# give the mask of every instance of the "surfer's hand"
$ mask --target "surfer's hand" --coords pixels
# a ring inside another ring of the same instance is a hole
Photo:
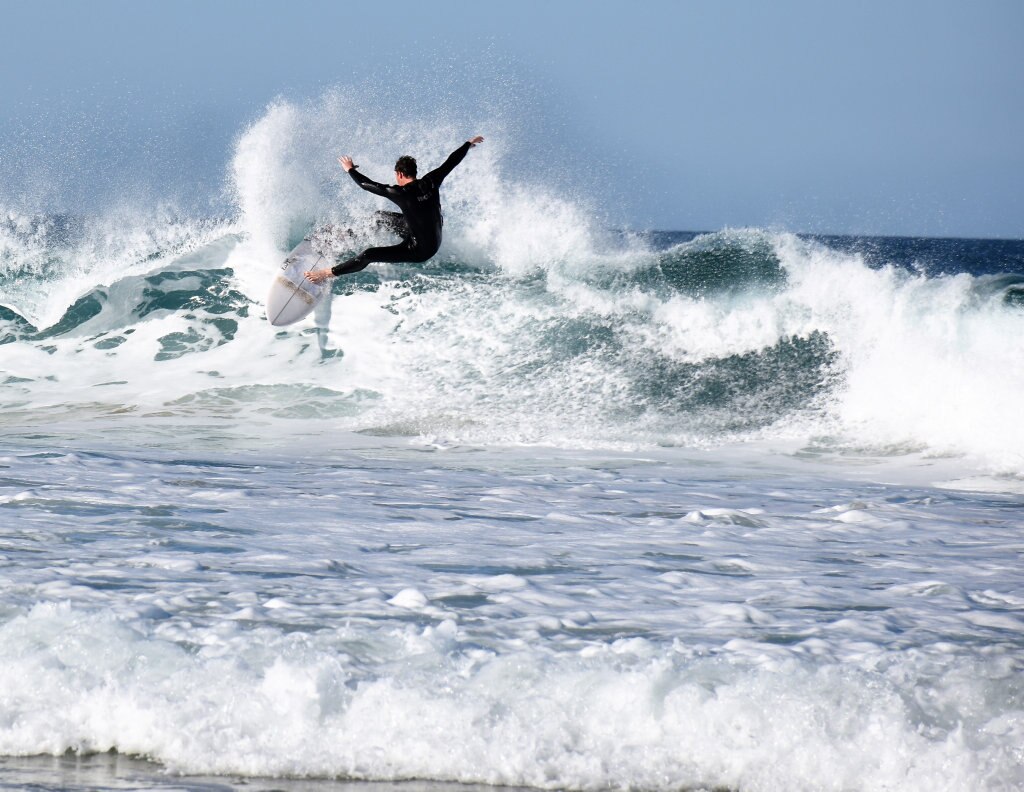
[[[323,270],[309,271],[305,272],[305,277],[312,283],[317,284],[327,280],[332,277],[332,273],[330,269],[321,269]]]
[[[468,141],[472,145],[476,145],[484,141],[483,137],[478,135],[472,138]]]
[[[352,158],[346,155],[338,158],[339,162],[346,172],[350,171],[354,166]]]

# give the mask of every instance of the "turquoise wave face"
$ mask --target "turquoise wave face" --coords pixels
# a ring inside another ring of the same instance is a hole
[[[30,343],[61,338],[76,338],[79,331],[95,324],[109,327],[78,341],[83,345],[91,345],[97,349],[110,350],[120,346],[134,330],[134,325],[154,313],[179,312],[196,323],[196,332],[189,334],[196,340],[210,335],[199,332],[198,328],[209,325],[220,338],[219,344],[233,340],[239,320],[248,317],[251,300],[233,287],[229,269],[216,269],[207,271],[188,270],[163,272],[144,277],[127,278],[115,284],[122,303],[119,307],[111,303],[109,288],[96,289],[81,297],[70,306],[58,322],[44,329],[36,328],[26,319],[10,309],[0,307],[0,320],[6,327],[0,343]],[[180,333],[160,338],[165,350],[154,357],[157,361],[175,356],[169,350],[183,350]],[[123,301],[126,296],[134,303],[126,312]],[[204,344],[199,344],[199,348],[210,348]]]
[[[784,288],[786,283],[786,271],[768,236],[737,240],[725,235],[711,235],[700,236],[688,244],[673,248],[660,255],[658,266],[645,276],[650,278],[657,272],[664,280],[664,285],[669,289],[692,297],[715,299],[750,291],[763,292],[776,292]]]

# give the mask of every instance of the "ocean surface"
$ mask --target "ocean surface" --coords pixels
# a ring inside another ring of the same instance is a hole
[[[1024,241],[803,236],[780,229],[724,229],[702,233],[622,231],[586,201],[504,175],[500,139],[476,148],[445,184],[446,240],[438,256],[423,265],[379,265],[335,283],[330,308],[290,328],[271,328],[262,311],[268,286],[287,251],[311,229],[330,222],[354,229],[353,249],[389,240],[369,229],[378,200],[358,190],[333,162],[338,153],[358,152],[364,172],[386,179],[397,147],[437,163],[473,129],[407,130],[388,138],[370,123],[344,129],[333,110],[278,102],[240,134],[225,186],[230,212],[199,215],[152,203],[98,207],[92,215],[37,211],[10,198],[0,209],[0,789],[377,789],[410,792],[502,786],[566,790],[1017,790],[1024,780]]]

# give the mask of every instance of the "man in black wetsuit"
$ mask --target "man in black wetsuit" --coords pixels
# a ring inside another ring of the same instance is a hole
[[[401,214],[393,212],[377,212],[378,223],[400,234],[404,239],[397,245],[368,249],[354,258],[336,265],[332,268],[306,272],[306,277],[316,284],[331,277],[360,271],[373,262],[398,262],[417,263],[426,261],[436,253],[441,244],[443,219],[441,211],[439,189],[446,176],[463,160],[470,148],[482,142],[483,138],[477,135],[455,150],[442,165],[418,180],[416,160],[406,155],[398,159],[395,167],[396,185],[385,185],[375,182],[358,172],[349,156],[341,156],[338,161],[358,185],[369,192],[388,198],[401,209]]]

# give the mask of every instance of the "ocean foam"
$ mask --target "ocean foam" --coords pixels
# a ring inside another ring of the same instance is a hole
[[[199,432],[178,450],[17,451],[2,461],[25,495],[4,502],[0,637],[0,755],[107,751],[148,756],[179,772],[390,779],[417,778],[572,789],[721,787],[743,789],[1001,789],[1024,782],[1019,574],[1010,562],[1021,550],[1015,498],[809,476],[806,462],[662,451],[658,459],[528,451],[423,451],[392,440],[343,453],[334,437],[308,434],[300,453],[198,451]]]
[[[787,662],[772,670],[740,661],[700,660],[657,651],[613,651],[584,657],[552,656],[537,650],[501,656],[465,650],[453,622],[422,630],[395,631],[382,645],[380,633],[341,628],[316,636],[291,637],[270,631],[217,631],[216,639],[194,653],[106,617],[87,615],[65,605],[46,605],[0,627],[2,649],[0,754],[120,751],[155,758],[176,772],[390,779],[423,778],[543,788],[592,789],[626,786],[653,790],[705,786],[751,789],[979,789],[1023,777],[1006,737],[1024,732],[1019,715],[956,725],[943,723],[943,711],[969,712],[980,679],[992,674],[982,663],[952,665],[928,681],[930,702],[908,700],[898,691],[920,672],[909,659],[889,658],[883,675],[845,667]],[[378,671],[368,676],[344,649],[362,643],[376,646]],[[31,687],[17,682],[31,675]]]

